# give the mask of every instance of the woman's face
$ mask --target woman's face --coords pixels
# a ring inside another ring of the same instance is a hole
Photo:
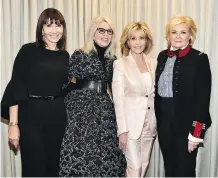
[[[61,38],[63,34],[63,25],[59,24],[57,24],[53,21],[50,21],[50,20],[45,24],[43,24],[42,32],[43,36],[43,39],[45,43],[49,46],[51,45],[53,46],[57,44],[57,43]]]
[[[176,25],[171,29],[170,33],[169,38],[171,45],[175,50],[183,48],[189,43],[189,41],[191,38],[190,30],[187,24],[183,23],[182,24]]]
[[[132,53],[133,52],[135,54],[139,54],[143,53],[144,49],[145,51],[147,41],[146,38],[145,33],[141,30],[134,30],[136,31],[132,31],[130,34],[129,38],[127,42],[129,47]]]
[[[98,27],[98,28],[95,33],[93,39],[100,47],[107,47],[110,43],[112,39],[113,34],[113,30],[112,29],[107,22],[101,22]]]

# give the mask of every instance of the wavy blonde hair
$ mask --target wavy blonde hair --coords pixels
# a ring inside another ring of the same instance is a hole
[[[170,19],[170,20],[166,26],[165,33],[165,39],[166,39],[168,43],[168,47],[172,46],[171,45],[169,38],[170,34],[171,31],[174,26],[181,24],[187,24],[188,28],[189,26],[189,31],[191,35],[191,40],[190,38],[189,45],[191,46],[193,45],[196,38],[197,29],[196,25],[194,21],[191,17],[182,15],[183,14],[179,14],[174,16]]]
[[[146,41],[146,46],[144,52],[146,54],[148,54],[151,50],[153,46],[153,41],[151,32],[148,26],[145,22],[130,22],[130,23],[126,25],[122,33],[120,41],[121,54],[124,54],[122,55],[127,56],[129,53],[130,49],[127,42],[128,42],[130,36],[132,31],[138,30],[142,30],[144,32],[147,42]]]
[[[94,45],[94,41],[93,39],[96,31],[100,23],[105,22],[110,26],[114,33],[113,33],[112,37],[111,42],[108,47],[105,53],[106,55],[111,56],[115,55],[116,46],[115,45],[115,30],[114,26],[109,18],[105,16],[97,16],[91,21],[86,37],[85,44],[82,48],[82,50],[86,53],[90,53],[90,51],[95,50],[97,53],[97,51]]]

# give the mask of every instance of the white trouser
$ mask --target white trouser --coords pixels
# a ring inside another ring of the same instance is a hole
[[[127,164],[126,177],[144,177],[145,174],[147,170],[151,154],[154,140],[154,137],[152,136],[148,126],[148,124],[145,120],[145,124],[142,131],[141,135],[138,140],[128,139],[127,144],[127,149],[125,153],[126,161],[127,159]]]

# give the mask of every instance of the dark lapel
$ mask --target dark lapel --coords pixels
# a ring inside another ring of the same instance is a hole
[[[159,78],[164,69],[165,65],[166,62],[168,57],[167,54],[167,50],[162,51],[159,55],[157,61],[158,59],[158,63],[156,69],[155,76],[156,86],[159,80]]]

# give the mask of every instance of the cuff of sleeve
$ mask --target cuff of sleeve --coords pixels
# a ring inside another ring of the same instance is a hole
[[[192,130],[190,132],[192,136],[196,138],[203,139],[204,137],[204,135],[206,130],[205,127],[206,129],[206,124],[196,121],[193,121],[192,128]]]
[[[188,137],[188,141],[189,140],[193,142],[197,142],[202,143],[205,141],[203,139],[199,138],[193,137],[191,133],[189,133]]]
[[[119,136],[124,133],[128,133],[128,131],[126,130],[121,130],[123,131],[119,130],[118,129],[117,136]]]

